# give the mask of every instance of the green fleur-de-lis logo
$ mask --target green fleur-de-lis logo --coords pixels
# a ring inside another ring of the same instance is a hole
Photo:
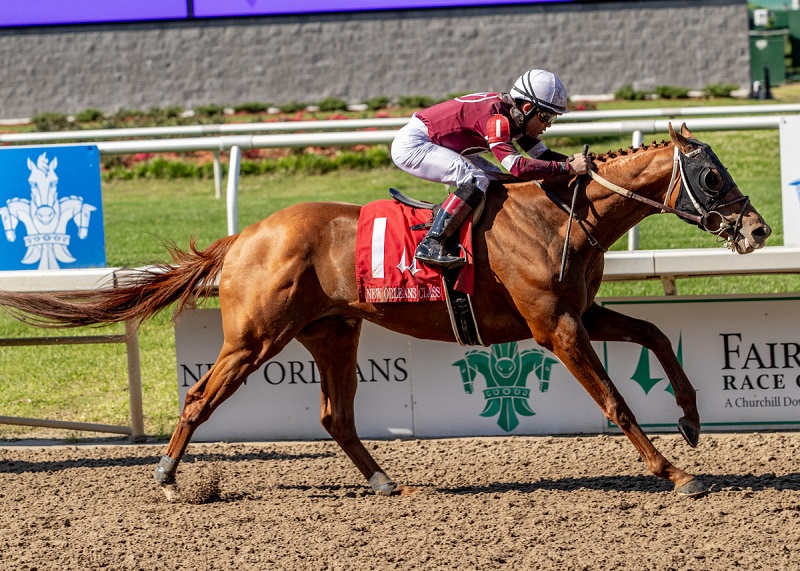
[[[539,390],[544,393],[548,390],[552,365],[558,361],[545,356],[544,350],[534,349],[519,352],[516,341],[511,343],[492,345],[490,351],[476,350],[467,351],[464,358],[453,363],[460,371],[464,390],[468,394],[474,393],[474,381],[477,373],[481,373],[485,379],[487,388],[483,392],[486,403],[480,415],[486,417],[498,416],[497,424],[506,432],[512,432],[519,424],[518,415],[527,416],[536,415],[527,402],[531,391],[526,386],[528,377],[532,372],[539,380]]]
[[[635,372],[630,379],[639,384],[644,391],[646,396],[663,378],[661,377],[656,378],[651,376],[650,359],[650,351],[642,346],[638,363]],[[676,354],[679,363],[683,366],[682,349],[682,333],[679,338]],[[670,393],[674,396],[674,390],[669,382],[664,390]]]

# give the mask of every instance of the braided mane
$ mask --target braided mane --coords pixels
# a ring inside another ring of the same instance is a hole
[[[602,162],[606,162],[613,159],[653,148],[653,149],[670,146],[673,142],[662,140],[660,143],[654,140],[650,145],[646,145],[642,144],[638,147],[629,146],[628,149],[618,149],[617,151],[609,150],[602,154],[596,154],[591,151],[588,155],[593,161]]]

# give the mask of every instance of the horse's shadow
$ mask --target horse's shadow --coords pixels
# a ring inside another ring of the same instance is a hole
[[[585,490],[648,493],[659,493],[670,492],[674,489],[671,483],[645,475],[639,476],[604,476],[552,479],[546,479],[528,483],[518,482],[500,483],[483,486],[433,487],[437,493],[452,495],[463,495],[493,493],[533,493],[539,491],[555,491],[574,492]],[[695,476],[708,487],[710,493],[726,490],[735,491],[754,491],[777,490],[800,491],[800,473],[794,473],[777,476],[771,473],[761,475],[749,474],[742,475],[734,474],[700,474]]]
[[[151,466],[155,467],[160,457],[125,456],[117,458],[85,458],[34,462],[23,460],[5,460],[0,452],[0,474],[34,473],[49,472],[78,468],[97,468]],[[336,455],[332,452],[290,454],[273,452],[255,452],[230,454],[218,453],[204,453],[186,454],[183,461],[184,465],[190,465],[194,462],[227,462],[250,461],[305,461],[331,457]]]
[[[480,486],[460,486],[454,487],[438,486],[425,483],[409,484],[420,491],[456,496],[515,493],[528,494],[543,491],[577,492],[584,490],[632,493],[664,493],[673,491],[673,484],[645,475],[639,476],[607,476],[549,479],[540,480],[535,482],[513,482],[497,483]],[[710,493],[722,491],[752,491],[777,490],[800,491],[800,472],[779,476],[773,474],[721,475],[701,474],[696,477],[708,486]],[[329,484],[303,485],[281,484],[280,489],[306,492],[315,491],[325,495],[338,495],[343,492],[356,493],[363,486]]]
[[[661,493],[673,491],[672,484],[648,475],[618,475],[549,479],[544,479],[532,482],[501,482],[478,486],[457,486],[451,487],[425,483],[410,484],[420,490],[449,495],[473,495],[491,493],[518,493],[527,494],[543,491],[577,492],[583,490],[610,491],[633,493]],[[0,474],[42,473],[79,468],[96,468],[154,466],[158,461],[158,457],[128,455],[116,458],[84,458],[35,461],[3,459],[0,452]],[[800,473],[778,475],[766,473],[761,475],[753,474],[698,474],[697,478],[709,488],[710,493],[726,490],[735,491],[800,491]],[[304,461],[335,457],[336,452],[328,452],[291,454],[273,451],[263,452],[240,452],[231,454],[204,452],[185,455],[184,464],[199,462],[286,461]],[[337,494],[345,488],[352,488],[351,493],[361,486],[313,485],[316,490]],[[309,491],[309,486],[295,486],[283,484],[282,488]]]

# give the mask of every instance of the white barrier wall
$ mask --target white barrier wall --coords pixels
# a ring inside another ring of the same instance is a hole
[[[356,399],[357,428],[361,436],[373,438],[508,435],[615,432],[617,428],[607,422],[589,396],[557,360],[530,341],[487,348],[466,348],[459,345],[410,339],[365,322],[359,356],[359,389]],[[800,421],[800,336],[795,329],[795,317],[800,309],[800,296],[624,299],[603,301],[607,307],[656,323],[668,335],[697,392],[704,430],[796,428]],[[307,351],[294,341],[282,353],[255,373],[196,433],[197,440],[315,439],[328,437],[319,424],[319,376]],[[664,373],[654,355],[636,345],[621,343],[596,343],[595,348],[641,424],[652,430],[674,431],[680,413]],[[189,388],[211,365],[222,342],[219,310],[186,312],[175,327],[180,402]]]
[[[771,428],[788,429],[800,426],[800,333],[796,326],[800,300],[798,295],[742,297],[654,298],[644,300],[610,300],[603,303],[607,307],[657,324],[670,339],[683,367],[696,389],[703,430],[762,429]],[[638,346],[621,343],[606,343],[602,355],[606,367],[643,427],[673,430],[678,411],[663,370],[654,356]]]

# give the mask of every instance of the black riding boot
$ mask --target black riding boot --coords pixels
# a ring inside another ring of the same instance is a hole
[[[445,200],[433,221],[430,229],[425,237],[418,246],[415,253],[415,258],[426,263],[441,266],[445,269],[455,268],[463,265],[467,262],[460,256],[448,252],[444,245],[445,240],[454,234],[482,198],[483,194],[479,188],[472,182],[459,187]]]

